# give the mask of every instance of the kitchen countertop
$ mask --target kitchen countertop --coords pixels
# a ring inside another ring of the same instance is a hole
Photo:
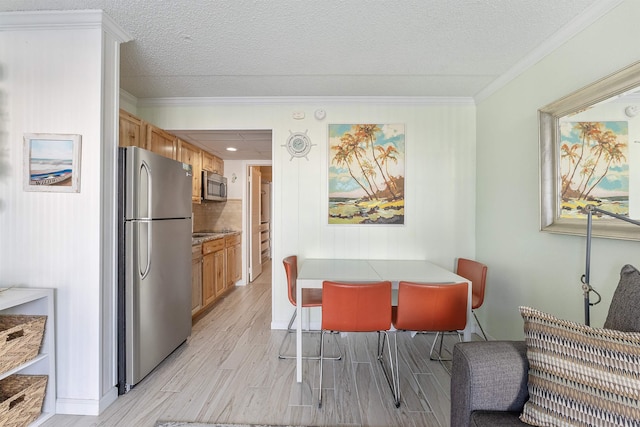
[[[204,242],[219,239],[231,235],[241,234],[241,231],[214,231],[210,232],[202,232],[192,233],[197,236],[192,236],[192,246],[204,243]]]

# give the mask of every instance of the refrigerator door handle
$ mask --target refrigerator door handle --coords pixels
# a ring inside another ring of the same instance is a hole
[[[140,223],[140,229],[144,224],[146,227],[147,237],[147,241],[146,248],[143,249],[146,253],[146,261],[144,264],[144,270],[141,268],[139,272],[140,276],[140,280],[145,279],[149,273],[151,269],[152,249],[152,221],[144,221]],[[139,258],[138,265],[141,267],[143,263],[141,263]]]
[[[140,164],[139,176],[139,182],[141,186],[145,186],[146,196],[146,204],[147,202],[146,211],[146,218],[153,219],[152,208],[152,196],[153,180],[150,168],[146,161],[142,160]],[[143,172],[145,173],[146,179],[143,180]],[[142,210],[140,212],[144,217],[144,214],[142,214]]]

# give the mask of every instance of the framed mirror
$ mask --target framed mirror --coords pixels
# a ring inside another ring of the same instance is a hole
[[[603,210],[640,221],[640,61],[562,98],[538,110],[540,149],[540,183],[541,231],[566,234],[585,235],[587,226],[587,206],[591,205]],[[640,227],[607,215],[593,214],[593,236],[633,240],[640,240]]]

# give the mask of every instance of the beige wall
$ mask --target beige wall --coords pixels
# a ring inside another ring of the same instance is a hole
[[[637,41],[640,37],[640,28],[637,24],[640,13],[640,1],[627,0],[615,9],[478,105],[477,257],[489,265],[487,292],[484,307],[477,312],[492,336],[499,338],[522,338],[522,322],[518,310],[518,305],[529,305],[575,321],[584,321],[584,313],[580,278],[585,268],[585,237],[543,233],[539,231],[539,179],[537,109],[621,68],[640,59]],[[602,326],[623,264],[630,263],[640,267],[640,243],[605,239],[594,239],[592,250],[591,284],[603,294],[603,302],[591,309],[592,326]]]

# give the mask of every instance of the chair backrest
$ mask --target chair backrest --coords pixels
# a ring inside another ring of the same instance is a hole
[[[480,307],[484,300],[487,271],[487,266],[477,261],[463,258],[459,258],[457,263],[456,274],[465,278],[472,282],[472,292],[473,298],[472,309],[476,309]]]
[[[452,284],[444,284],[420,283],[401,281],[399,285],[398,296],[398,302],[395,313],[394,326],[401,330],[443,332],[464,329],[467,321],[468,293],[468,284],[464,282]]]
[[[391,329],[391,282],[387,281],[363,284],[359,283],[341,283],[329,281],[323,281],[322,330],[328,330],[346,332],[370,332]]]
[[[297,255],[293,255],[287,257],[283,259],[283,263],[287,279],[288,293],[288,298],[292,305],[296,305],[296,289],[298,269],[297,266]]]

